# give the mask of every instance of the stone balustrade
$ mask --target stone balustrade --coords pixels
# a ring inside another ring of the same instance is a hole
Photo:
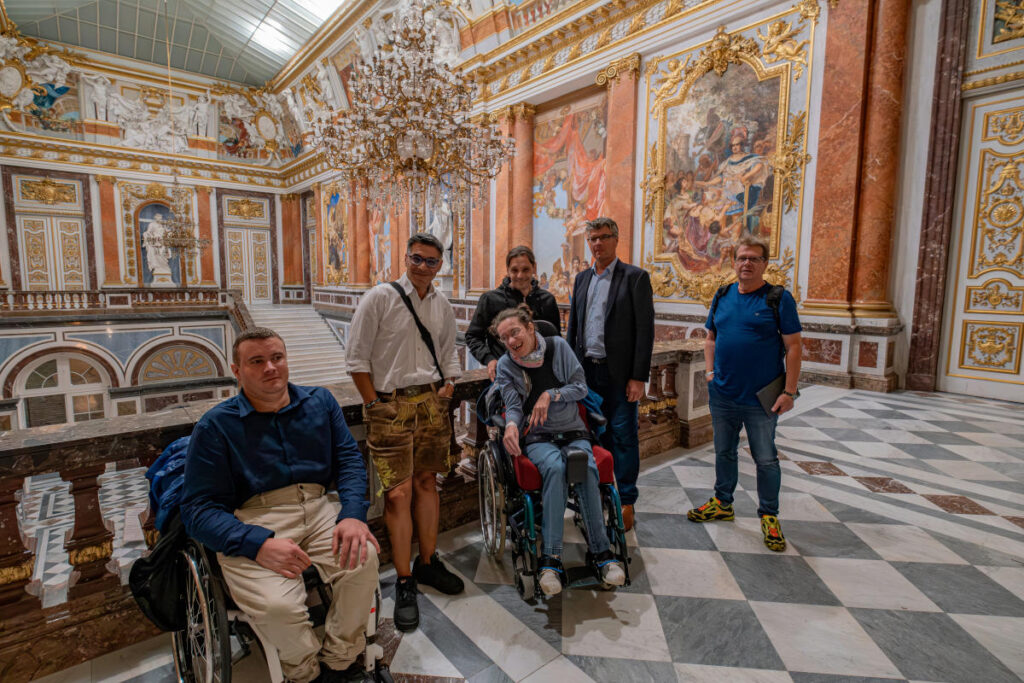
[[[102,475],[116,463],[120,472],[127,464],[148,467],[172,440],[187,435],[212,402],[182,406],[163,412],[0,433],[0,669],[4,681],[28,681],[155,635],[156,631],[137,610],[113,560],[116,540],[111,519],[105,519],[101,503]],[[692,446],[711,438],[703,379],[703,353],[700,341],[657,343],[652,360],[651,383],[642,404],[641,445],[643,455],[655,454],[679,445]],[[57,472],[73,501],[73,522],[62,544],[72,569],[65,602],[44,606],[37,565],[36,538],[26,537],[19,505],[26,478]],[[454,426],[452,449],[462,458],[448,475],[438,475],[443,529],[453,528],[478,517],[474,457],[488,438],[487,428],[476,419],[476,399],[488,383],[484,369],[467,372],[457,383],[451,409]],[[351,383],[328,387],[337,398],[356,439],[366,448],[360,398]],[[383,559],[390,556],[379,496],[373,496],[369,525],[381,541]],[[142,525],[150,542],[156,537],[148,513]]]

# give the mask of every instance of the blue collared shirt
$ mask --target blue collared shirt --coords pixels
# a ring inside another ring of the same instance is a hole
[[[300,483],[320,484],[327,490],[337,487],[341,508],[338,519],[353,518],[365,521],[369,504],[367,498],[367,476],[363,457],[343,417],[341,408],[331,393],[322,387],[303,387],[288,383],[290,403],[276,413],[257,412],[242,392],[210,409],[198,422],[193,432],[186,458],[184,492],[181,506],[182,518],[188,533],[214,551],[254,559],[263,543],[275,533],[257,525],[244,524],[234,516],[234,511],[253,495]]]
[[[609,293],[614,271],[618,263],[617,257],[601,274],[597,273],[595,264],[587,293],[587,300],[584,327],[585,356],[592,358],[606,358],[606,352],[604,340],[605,332],[605,322]]]

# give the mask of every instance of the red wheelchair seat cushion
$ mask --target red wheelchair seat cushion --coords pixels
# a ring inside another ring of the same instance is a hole
[[[521,489],[529,491],[540,490],[542,486],[542,478],[538,468],[523,454],[514,457],[513,462],[517,483]],[[593,446],[593,452],[599,475],[600,484],[614,484],[614,462],[611,452],[599,446]]]

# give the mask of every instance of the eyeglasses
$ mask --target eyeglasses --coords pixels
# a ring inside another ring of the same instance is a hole
[[[757,263],[767,260],[762,257],[737,257],[734,259],[736,263]]]
[[[609,234],[593,235],[589,236],[586,238],[588,242],[593,243],[610,240],[616,237],[615,235],[608,233]]]
[[[428,268],[434,269],[440,266],[442,259],[433,257],[424,257],[418,254],[406,254],[407,259],[415,266],[420,266],[425,264]]]
[[[500,336],[499,339],[503,344],[507,346],[508,342],[512,339],[517,337],[521,335],[525,332],[525,328],[518,326],[510,329],[507,334]]]

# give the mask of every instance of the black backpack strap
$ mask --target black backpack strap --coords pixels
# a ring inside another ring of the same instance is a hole
[[[771,310],[775,321],[776,328],[781,339],[782,335],[780,317],[780,307],[782,298],[785,288],[780,285],[772,285],[766,295],[765,299],[766,303]],[[783,341],[780,345],[782,355],[785,356],[785,344]]]
[[[430,353],[440,377],[440,381],[444,383],[445,377],[437,358],[434,342],[430,333],[421,321],[414,309],[410,299],[400,284],[396,281],[388,282],[397,292],[411,314],[423,341]]]
[[[709,317],[713,324],[714,322],[714,315],[720,298],[725,295],[731,285],[732,284],[724,284],[717,289],[714,295],[711,303]]]

